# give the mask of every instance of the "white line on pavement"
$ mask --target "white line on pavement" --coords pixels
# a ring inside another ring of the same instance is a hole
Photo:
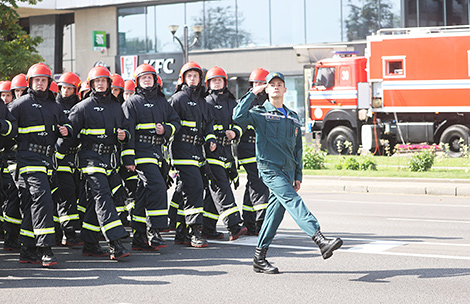
[[[413,206],[434,207],[451,207],[466,208],[470,208],[470,204],[466,205],[458,205],[444,204],[422,203],[423,204],[416,203],[412,203],[390,202],[375,202],[359,201],[337,200],[319,199],[315,201],[322,202],[337,202],[342,203],[361,204],[382,205],[392,205],[409,206]]]
[[[453,223],[470,224],[470,221],[449,220],[430,219],[425,219],[407,218],[387,218],[387,220],[394,221],[403,221],[422,222],[426,222],[445,223]]]

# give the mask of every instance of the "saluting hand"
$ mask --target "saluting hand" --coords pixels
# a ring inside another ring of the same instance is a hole
[[[165,131],[165,130],[162,124],[161,123],[157,123],[156,126],[156,131],[158,135],[163,135]]]
[[[126,134],[125,131],[119,128],[117,130],[117,136],[118,140],[122,141],[126,138]]]
[[[57,125],[59,131],[61,135],[65,137],[68,136],[69,133],[67,128],[63,126]]]
[[[257,95],[266,89],[267,85],[268,84],[262,84],[264,85],[259,85],[253,88],[252,92],[256,95]]]

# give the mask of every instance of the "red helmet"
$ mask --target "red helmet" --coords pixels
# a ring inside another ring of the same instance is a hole
[[[124,90],[124,82],[123,78],[119,75],[117,74],[112,74],[111,77],[112,82],[111,87],[115,87]]]
[[[87,90],[90,90],[90,87],[88,81],[84,81],[86,82],[81,83],[80,90],[80,92]]]
[[[58,85],[61,86],[66,85],[73,86],[76,90],[77,92],[77,94],[80,87],[81,82],[80,77],[76,74],[72,72],[68,72],[61,75],[58,81]]]
[[[225,79],[225,84],[226,86],[228,82],[228,78],[226,72],[221,68],[216,66],[207,71],[205,79],[206,85],[208,89],[209,87],[209,80],[217,77],[221,77]]]
[[[12,79],[11,84],[11,90],[20,89],[24,89],[28,87],[28,85],[27,78],[25,74],[18,74]]]
[[[27,78],[28,80],[34,77],[40,77],[38,76],[48,77],[51,81],[52,79],[52,74],[51,70],[46,64],[42,63],[36,63],[29,68],[27,74]]]
[[[161,86],[159,87],[162,88],[163,87],[163,83],[161,78],[158,74],[157,77],[157,85]]]
[[[107,68],[103,66],[95,66],[97,67],[93,67],[89,72],[87,78],[88,83],[91,83],[91,81],[97,78],[103,77],[107,78],[111,83],[111,74]]]
[[[135,84],[133,80],[126,80],[124,83],[124,91],[130,91],[135,92]]]
[[[197,71],[200,75],[201,81],[202,79],[203,71],[200,65],[192,61],[189,61],[182,66],[179,76],[181,84],[184,83],[184,75],[187,71],[192,70],[193,70]]]
[[[54,81],[52,81],[50,85],[50,86],[49,90],[57,94],[58,94],[59,91],[57,83]]]
[[[3,92],[10,92],[11,88],[11,81],[1,81],[0,84],[0,93]]]
[[[250,75],[249,78],[249,82],[261,82],[266,83],[266,78],[269,73],[268,71],[262,68],[258,68],[254,70],[253,70]]]
[[[146,74],[153,74],[154,76],[158,76],[157,75],[155,68],[151,65],[146,63],[139,65],[135,71],[134,72],[134,76],[135,84],[138,84],[138,78],[143,75]]]

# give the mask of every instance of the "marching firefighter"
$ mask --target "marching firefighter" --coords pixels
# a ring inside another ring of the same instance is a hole
[[[126,80],[124,83],[124,91],[123,96],[124,100],[126,100],[135,93],[135,84],[133,80]]]
[[[232,142],[240,138],[242,134],[242,128],[234,123],[232,119],[232,114],[233,110],[237,104],[235,98],[229,91],[227,87],[228,83],[228,78],[226,73],[221,67],[214,67],[209,69],[206,75],[206,84],[208,88],[208,93],[205,98],[212,111],[214,120],[214,130],[217,140],[217,149],[214,151],[206,150],[206,158],[209,165],[211,174],[207,175],[208,181],[204,202],[204,214],[203,237],[210,239],[219,239],[224,237],[223,233],[217,232],[216,227],[217,222],[220,218],[228,229],[230,241],[237,239],[240,236],[246,234],[247,228],[242,224],[242,220],[230,185],[231,181],[238,187],[238,175],[234,158],[232,152]]]
[[[180,128],[180,121],[177,114],[167,101],[161,90],[161,80],[157,75],[155,69],[150,64],[142,64],[135,70],[134,75],[136,86],[136,93],[124,102],[123,109],[125,116],[128,120],[131,136],[131,140],[125,145],[122,153],[123,163],[128,170],[137,172],[139,177],[134,208],[132,212],[131,223],[134,233],[132,244],[132,250],[152,251],[167,246],[160,234],[160,230],[166,230],[168,226],[167,187],[166,181],[169,167],[163,154],[163,145],[169,141]]]
[[[181,67],[179,78],[180,85],[177,86],[177,92],[171,97],[169,101],[181,119],[181,130],[176,133],[172,148],[173,164],[179,172],[179,177],[182,183],[181,188],[182,199],[180,206],[184,216],[176,227],[175,243],[184,244],[188,243],[187,234],[190,238],[189,245],[199,248],[208,246],[207,240],[202,237],[201,232],[203,221],[203,199],[204,185],[202,168],[205,160],[203,146],[206,142],[211,152],[217,148],[216,140],[213,130],[213,120],[210,108],[204,99],[204,88],[202,84],[202,69],[196,62],[188,62]]]
[[[56,166],[53,159],[54,149],[58,137],[67,137],[71,135],[72,129],[67,119],[49,90],[52,80],[52,73],[48,66],[42,63],[37,63],[29,68],[27,75],[29,84],[28,93],[17,99],[10,108],[11,112],[16,118],[18,122],[17,151],[17,164],[19,173],[24,181],[27,191],[31,196],[21,198],[21,208],[24,214],[20,234],[21,245],[20,263],[41,263],[45,267],[57,264],[57,259],[53,254],[51,248],[55,243],[53,214],[55,210],[51,192],[50,178]]]
[[[244,223],[248,229],[247,235],[258,235],[260,229],[265,216],[265,212],[268,202],[269,190],[259,177],[258,170],[256,164],[256,156],[255,146],[256,134],[252,125],[245,126],[244,132],[240,139],[237,149],[238,163],[243,166],[247,174],[247,180],[243,200],[243,215]],[[251,90],[266,83],[266,76],[270,73],[262,68],[257,68],[250,74],[249,79]],[[250,109],[254,107],[263,105],[267,98],[265,90],[256,95],[251,104]]]
[[[6,104],[0,101],[0,213],[1,211],[0,218],[3,222],[0,222],[1,236],[5,231],[4,242],[4,250],[13,251],[19,251],[20,247],[18,236],[21,222],[21,215],[19,209],[19,203],[18,192],[8,167],[8,155],[13,142],[13,138],[17,135],[18,129],[17,123],[15,118],[7,108]]]
[[[13,99],[13,95],[11,92],[11,81],[1,81],[0,84],[0,97],[2,101],[6,104],[9,104]]]
[[[28,86],[27,81],[26,75],[24,74],[18,74],[12,79],[11,84],[11,91],[14,98],[15,99],[19,98],[21,96]]]
[[[307,233],[319,247],[324,260],[331,257],[334,251],[340,248],[343,242],[340,238],[332,239],[325,238],[321,232],[319,222],[308,209],[302,199],[297,193],[300,188],[302,177],[302,141],[301,126],[297,114],[286,107],[283,103],[286,91],[284,75],[278,72],[267,74],[266,81],[267,85],[258,86],[244,96],[233,112],[233,119],[240,124],[253,125],[256,132],[256,159],[261,178],[270,190],[269,202],[266,212],[266,216],[260,231],[253,261],[253,268],[255,272],[272,274],[279,273],[278,269],[270,264],[266,259],[266,252],[273,239],[286,211],[292,216],[301,229]],[[251,104],[256,95],[264,90],[267,92],[269,100],[261,106],[250,109]]]
[[[128,236],[118,216],[112,195],[110,182],[120,165],[117,145],[128,142],[130,134],[126,129],[127,124],[120,105],[116,98],[111,93],[111,75],[107,68],[98,65],[89,71],[87,79],[91,88],[89,96],[74,106],[69,114],[69,118],[74,129],[73,138],[81,143],[81,148],[78,154],[80,171],[86,180],[87,204],[80,237],[84,242],[82,254],[86,256],[107,256],[108,252],[98,244],[101,231],[109,245],[109,259],[119,259],[130,255],[129,251],[122,245],[120,239]],[[64,145],[59,147],[59,152],[63,153],[68,147],[67,141],[64,141]]]
[[[82,82],[80,87],[79,96],[80,100],[82,100],[86,98],[86,96],[90,91],[90,87],[88,82],[87,80],[83,82]]]
[[[76,147],[71,146],[71,148],[63,154],[58,152],[56,154],[58,166],[56,175],[57,181],[57,190],[54,192],[53,197],[57,205],[58,219],[60,224],[60,228],[63,232],[63,238],[59,241],[64,246],[74,246],[83,245],[83,241],[78,238],[75,231],[80,229],[79,217],[77,209],[77,189],[79,186],[75,161],[77,151]],[[56,100],[65,115],[68,116],[72,107],[80,101],[77,94],[81,82],[79,76],[72,72],[68,72],[61,75],[58,82],[59,92]],[[64,139],[58,139],[59,146]],[[56,229],[56,239],[58,235],[58,231]]]
[[[124,92],[124,81],[122,77],[118,74],[112,74],[111,77],[112,82],[111,87],[111,92],[118,100],[121,104],[124,100],[123,94]]]

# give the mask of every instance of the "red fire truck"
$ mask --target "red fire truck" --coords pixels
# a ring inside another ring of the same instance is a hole
[[[311,127],[313,132],[321,133],[321,145],[331,154],[357,153],[359,145],[376,153],[388,143],[393,148],[396,143],[441,143],[448,144],[450,156],[459,156],[461,142],[468,144],[470,121],[470,27],[462,27],[387,29],[380,30],[377,34],[368,37],[365,56],[357,56],[350,52],[338,52],[331,58],[318,61],[314,67],[314,79],[309,92]],[[345,142],[349,142],[350,150],[345,147]]]

